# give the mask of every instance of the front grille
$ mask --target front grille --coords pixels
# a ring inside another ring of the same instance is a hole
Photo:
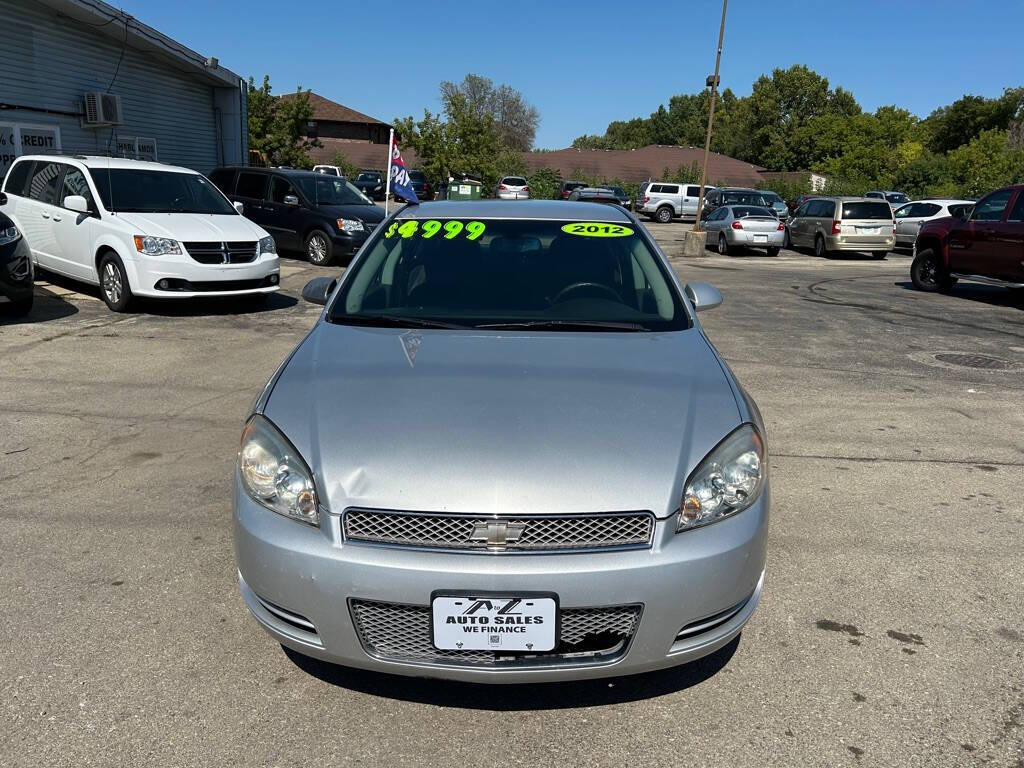
[[[526,552],[637,548],[650,547],[654,526],[654,517],[648,512],[615,513],[594,515],[535,516],[514,516],[499,518],[480,515],[454,515],[357,509],[351,509],[345,512],[343,527],[346,540],[418,548]]]
[[[431,608],[424,606],[357,600],[350,600],[350,607],[356,630],[365,651],[370,655],[391,660],[477,666],[510,666],[557,662],[588,663],[598,659],[605,660],[622,655],[637,628],[641,612],[641,605],[630,605],[588,608],[561,609],[559,643],[553,651],[542,653],[498,653],[487,651],[456,651],[435,649],[431,636]]]
[[[258,255],[256,242],[184,242],[183,246],[193,260],[205,264],[231,264],[250,263],[256,260]]]

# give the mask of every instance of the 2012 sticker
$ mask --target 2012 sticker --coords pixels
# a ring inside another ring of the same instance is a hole
[[[562,226],[561,229],[565,233],[578,236],[593,237],[623,237],[635,234],[632,228],[620,225],[598,222],[577,222]]]
[[[484,234],[486,226],[483,222],[475,221],[446,220],[448,221],[411,219],[403,222],[392,222],[385,234],[385,239],[399,236],[406,239],[418,236],[424,239],[430,239],[437,236],[447,240],[451,240],[461,236],[470,241],[476,240]]]

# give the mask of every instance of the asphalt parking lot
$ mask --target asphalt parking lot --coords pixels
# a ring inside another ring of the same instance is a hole
[[[912,290],[907,257],[820,259],[787,251],[776,259],[750,254],[726,258],[709,253],[705,259],[672,262],[685,279],[710,280],[725,294],[725,305],[703,316],[709,335],[761,407],[768,429],[774,503],[765,598],[738,643],[696,664],[649,676],[572,685],[485,687],[387,677],[327,666],[287,654],[251,620],[236,587],[230,524],[231,471],[243,421],[259,388],[313,322],[319,310],[297,298],[307,278],[338,272],[283,259],[283,290],[258,313],[220,303],[148,305],[132,315],[116,315],[73,283],[40,284],[29,321],[0,324],[0,476],[3,566],[0,570],[0,764],[15,766],[295,766],[299,765],[746,766],[1024,766],[1024,437],[1024,298],[999,289],[961,286],[951,297]],[[685,225],[650,226],[671,255]]]

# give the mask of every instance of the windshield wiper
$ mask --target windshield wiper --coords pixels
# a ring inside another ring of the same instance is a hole
[[[632,332],[646,330],[644,326],[638,323],[574,320],[533,320],[531,321],[517,321],[476,325],[477,329],[500,329],[505,330],[528,329],[572,330],[602,330],[620,332]]]
[[[361,325],[381,327],[415,328],[466,329],[470,326],[423,318],[415,318],[390,315],[377,315],[356,314],[352,315],[341,315],[331,319],[335,322],[344,324]]]

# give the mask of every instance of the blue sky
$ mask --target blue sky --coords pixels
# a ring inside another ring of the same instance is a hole
[[[120,0],[125,11],[245,77],[269,74],[276,93],[290,92],[300,85],[381,120],[439,110],[438,84],[473,72],[519,89],[541,111],[536,146],[560,149],[582,133],[602,133],[609,121],[647,115],[674,94],[699,90],[713,69],[721,7],[719,0],[656,3],[548,0],[419,2],[374,2],[235,0]],[[732,0],[729,4],[721,71],[722,84],[740,95],[748,95],[755,78],[774,69],[802,62],[853,93],[865,110],[893,103],[921,116],[968,93],[995,97],[1007,86],[1024,85],[1020,32],[1024,25],[1024,2],[996,3],[985,21],[975,17],[970,0],[850,0],[830,3],[795,0]]]

